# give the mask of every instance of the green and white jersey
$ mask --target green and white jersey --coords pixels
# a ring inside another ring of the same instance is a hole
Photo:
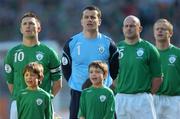
[[[161,76],[160,57],[158,52],[156,48],[152,44],[147,41],[140,39],[137,43],[133,45],[129,45],[124,42],[126,41],[122,41],[118,44],[119,56],[119,70],[116,85],[116,92],[119,93],[132,94],[146,92],[150,92],[152,79],[155,77],[159,77]]]
[[[38,90],[32,90],[24,89],[19,92],[17,99],[17,103],[18,119],[52,119],[53,114],[52,109],[51,97],[49,93],[40,88],[36,89]]]
[[[178,96],[176,95],[180,96],[180,49],[172,45],[170,45],[170,47],[168,49],[164,50],[159,50],[161,62],[162,69],[163,75],[163,81],[159,90],[157,93],[158,94],[163,95]]]
[[[101,88],[96,88],[92,86],[92,87],[86,89],[82,91],[81,97],[80,100],[80,105],[79,112],[78,116],[80,117],[82,116],[86,118],[84,119],[114,119],[115,106],[114,95],[112,91],[112,90],[105,86],[99,87]]]
[[[43,89],[48,92],[51,92],[51,85],[52,81],[55,81],[60,79],[61,78],[60,67],[60,61],[57,54],[53,50],[49,48],[45,45],[40,43],[41,44],[36,45],[32,47],[26,47],[25,45],[21,44],[15,47],[8,51],[7,55],[6,55],[4,63],[5,63],[5,77],[7,81],[9,84],[13,84],[14,88],[13,89],[12,98],[15,99],[17,95],[18,91],[19,91],[22,89],[26,88],[26,86],[23,75],[23,71],[25,67],[28,63],[36,61],[42,64],[44,68],[44,78],[42,84],[39,86]]]

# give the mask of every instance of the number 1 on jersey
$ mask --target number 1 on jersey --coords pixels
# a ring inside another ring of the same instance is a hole
[[[80,55],[80,45],[78,45],[77,48],[77,54]]]

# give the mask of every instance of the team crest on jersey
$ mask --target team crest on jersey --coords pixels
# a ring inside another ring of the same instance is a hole
[[[44,56],[42,52],[37,52],[36,54],[36,58],[38,61],[42,60]]]
[[[100,101],[103,102],[106,100],[106,96],[105,95],[101,95],[100,97]]]
[[[138,57],[139,57],[143,56],[144,52],[144,49],[142,48],[138,48],[140,49],[137,49],[136,53]]]
[[[62,57],[61,62],[62,60],[62,65],[67,65],[68,63],[68,61],[66,57]]]
[[[176,61],[176,57],[178,57],[174,55],[170,55],[169,59],[168,59],[171,64],[172,64]]]
[[[37,105],[41,105],[43,102],[43,100],[39,98],[36,100]]]
[[[105,51],[105,48],[103,46],[99,46],[99,48],[98,49],[101,54]]]
[[[7,73],[11,73],[12,69],[10,65],[9,64],[5,64],[5,72]]]

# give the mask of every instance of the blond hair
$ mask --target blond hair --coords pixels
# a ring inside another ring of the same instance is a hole
[[[162,19],[158,19],[155,23],[153,27],[154,29],[155,27],[155,25],[159,23],[165,23],[166,24],[169,31],[170,32],[172,33],[173,31],[173,26],[167,19],[161,18]]]

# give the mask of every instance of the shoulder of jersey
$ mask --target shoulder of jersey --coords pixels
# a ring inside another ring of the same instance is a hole
[[[118,42],[117,45],[118,46],[125,44],[124,40],[122,40]]]
[[[13,51],[20,48],[22,45],[23,44],[19,44],[15,46],[10,49],[9,50],[9,51]]]
[[[43,48],[51,51],[54,50],[53,47],[47,45],[43,43],[41,43],[40,46],[43,47]]]
[[[79,32],[78,34],[77,34],[73,36],[65,42],[65,44],[69,44],[71,42],[77,42],[79,38],[81,35]]]
[[[103,34],[101,34],[102,37],[107,40],[112,41],[113,41],[111,38]]]
[[[47,96],[51,97],[51,95],[47,92],[41,88],[39,88],[39,91],[43,94],[47,95]]]
[[[142,40],[141,42],[148,45],[153,46],[155,46],[153,44],[146,40]]]
[[[176,46],[172,45],[172,49],[176,51],[179,55],[180,57],[180,48]]]
[[[109,87],[105,86],[103,87],[105,88],[107,92],[113,93],[113,92]]]

